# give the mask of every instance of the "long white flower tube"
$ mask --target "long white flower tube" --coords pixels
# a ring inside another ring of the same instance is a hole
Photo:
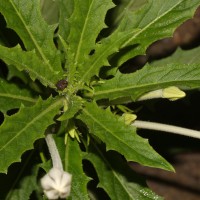
[[[138,128],[154,130],[167,132],[191,137],[200,139],[200,131],[198,131],[190,129],[179,127],[171,125],[163,124],[154,122],[150,122],[146,121],[135,120],[132,124],[134,126]]]
[[[46,195],[48,199],[53,200],[60,198],[67,198],[70,194],[72,178],[72,176],[70,173],[63,171],[63,168],[59,153],[54,140],[52,134],[47,134],[45,138],[49,149],[50,154],[52,159],[53,167],[42,179],[41,177],[41,185],[45,194]]]

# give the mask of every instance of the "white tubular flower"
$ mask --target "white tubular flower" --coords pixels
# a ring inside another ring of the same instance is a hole
[[[41,180],[41,184],[45,194],[47,197],[49,199],[54,200],[52,199],[64,198],[68,197],[70,194],[72,178],[72,175],[67,172],[64,171],[57,168],[52,168]]]
[[[136,100],[139,101],[148,100],[158,98],[163,98],[163,90],[161,89],[157,89],[159,90],[155,90],[147,93],[143,95],[138,99]]]
[[[186,96],[185,92],[184,92],[177,87],[173,86],[172,86],[170,87],[169,87],[162,89],[155,90],[147,93],[140,97],[137,101],[150,100],[150,99],[161,98],[166,98],[172,101],[174,101],[182,98]]]
[[[41,180],[41,185],[45,194],[46,195],[48,199],[53,200],[60,198],[67,198],[70,194],[72,178],[72,175],[69,173],[64,171],[63,168],[60,156],[53,137],[52,134],[47,134],[45,138],[50,154],[52,159],[53,167]]]

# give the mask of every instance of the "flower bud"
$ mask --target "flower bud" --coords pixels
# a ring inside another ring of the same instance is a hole
[[[163,89],[163,98],[167,98],[172,101],[174,101],[178,99],[182,98],[186,96],[185,92],[184,92],[177,87],[173,86]]]

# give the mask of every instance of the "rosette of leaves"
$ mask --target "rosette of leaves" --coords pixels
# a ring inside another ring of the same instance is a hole
[[[0,82],[0,109],[4,116],[0,128],[0,172],[5,173],[10,172],[2,180],[8,179],[12,169],[13,163],[20,162],[23,154],[33,148],[34,143],[45,136],[45,132],[54,132],[56,141],[62,156],[65,170],[73,174],[73,181],[70,199],[97,199],[99,192],[95,187],[88,187],[89,181],[87,163],[92,163],[96,175],[92,176],[98,183],[97,187],[102,189],[109,199],[156,199],[160,198],[148,189],[144,181],[129,168],[127,161],[134,161],[142,165],[170,170],[174,170],[172,166],[149,145],[148,140],[137,135],[135,127],[126,124],[122,117],[117,114],[117,106],[135,101],[145,93],[170,86],[176,86],[189,89],[199,88],[200,84],[200,70],[199,63],[185,64],[162,65],[158,67],[147,65],[142,69],[129,74],[123,74],[118,71],[119,67],[128,60],[138,55],[143,55],[150,44],[159,39],[171,36],[176,27],[187,19],[192,17],[195,10],[200,4],[199,0],[158,0],[140,1],[136,0],[120,1],[116,6],[112,0],[58,0],[51,12],[42,14],[40,1],[14,0],[0,0],[0,11],[5,20],[8,29],[3,28],[0,32],[0,59],[7,65],[8,75],[1,75]],[[29,199],[33,192],[40,200],[41,194],[37,186],[37,170],[32,170],[35,172],[25,176],[20,172],[14,185],[0,195],[4,198],[17,199]],[[14,31],[18,35],[17,45],[13,47],[9,42],[13,39],[5,33],[7,29]],[[42,8],[48,8],[51,1],[46,1],[48,5],[42,0]],[[39,145],[34,147],[42,152],[46,150]],[[39,163],[32,162],[31,168],[35,168]],[[47,166],[43,162],[43,168],[47,170]],[[2,63],[1,73],[5,67]],[[50,9],[43,9],[44,12]]]

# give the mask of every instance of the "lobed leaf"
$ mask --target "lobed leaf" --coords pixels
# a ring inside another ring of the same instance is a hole
[[[46,23],[43,18],[40,11],[40,0],[29,1],[23,0],[0,0],[0,11],[5,18],[8,27],[16,31],[16,32],[20,37],[28,51],[35,49],[37,54],[51,71],[61,71],[61,64],[60,57],[59,53],[54,44],[53,39],[54,33],[56,26],[51,26]]]
[[[110,99],[110,100],[119,98],[124,97],[131,97],[132,100],[136,100],[138,98],[143,94],[147,92],[163,88],[170,86],[174,86],[186,88],[191,89],[200,87],[200,69],[199,64],[189,64],[191,65],[183,64],[171,64],[166,66],[160,67],[155,67],[148,65],[132,74],[121,74],[120,72],[112,79],[105,81],[105,83],[94,87],[94,97],[96,100],[101,99]]]
[[[44,101],[40,99],[38,101],[34,106],[30,107],[21,107],[19,112],[9,117],[9,116],[6,117],[3,123],[0,127],[0,158],[2,162],[0,166],[0,172],[5,173],[10,165],[14,162],[19,162],[21,156],[25,151],[33,148],[33,143],[38,139],[44,137],[44,133],[46,129],[49,125],[53,123],[53,119],[55,115],[59,112],[60,107],[62,107],[63,103],[63,99],[56,99],[50,98]]]
[[[116,32],[111,35],[111,36],[102,40],[101,43],[97,44],[96,47],[94,55],[87,59],[85,59],[84,66],[88,66],[86,67],[88,68],[80,70],[80,74],[82,74],[82,75],[79,80],[81,81],[79,82],[88,82],[92,76],[97,75],[98,75],[99,71],[102,66],[108,66],[110,65],[108,61],[108,56],[114,54],[112,53],[116,53],[124,43],[133,33],[137,32],[137,30],[132,30],[134,31],[127,31],[126,33],[120,32],[121,33]]]
[[[20,46],[18,44],[18,46],[11,48],[0,46],[0,57],[5,63],[9,65],[13,65],[20,71],[24,70],[29,74],[32,79],[32,80],[39,79],[45,86],[49,86],[52,88],[56,88],[55,83],[60,79],[60,75],[54,71],[48,68],[47,64],[45,63],[40,59],[38,57],[35,52],[36,51],[31,51],[27,52],[22,50]]]
[[[128,31],[124,33],[125,32],[119,32],[117,31],[113,33],[110,37],[103,39],[100,43],[96,45],[95,52],[92,56],[86,59],[85,60],[83,65],[88,67],[86,69],[84,68],[80,69],[80,71],[81,77],[79,78],[80,82],[88,82],[92,76],[97,75],[98,75],[99,71],[102,66],[109,66],[108,57],[113,54],[119,51],[119,50],[126,40],[127,41],[130,37],[131,35],[139,31],[135,29],[134,30]]]
[[[77,78],[82,82],[88,82],[93,75],[98,75],[99,71],[102,66],[110,66],[108,59],[112,63],[112,67],[119,66],[129,58],[133,57],[137,55],[144,54],[146,49],[152,42],[161,38],[169,36],[177,26],[189,16],[192,12],[186,12],[185,15],[181,15],[181,18],[179,13],[183,8],[183,1],[178,0],[175,6],[173,3],[163,3],[163,0],[159,0],[158,2],[150,1],[147,5],[136,11],[126,11],[126,13],[118,28],[108,37],[103,39],[98,43],[96,44],[93,55],[85,58],[84,62],[80,65],[84,67],[79,69],[81,76]],[[189,7],[192,5],[184,3],[184,7]],[[197,5],[197,2],[192,6]],[[128,46],[129,50],[126,49]],[[121,50],[121,52],[116,53]]]
[[[66,146],[65,165],[65,170],[72,174],[73,176],[72,186],[71,190],[71,194],[69,198],[70,200],[74,199],[79,200],[89,200],[89,197],[87,191],[87,185],[90,178],[87,177],[83,171],[82,164],[82,157],[83,152],[81,150],[77,141],[72,139],[68,137],[68,138]]]
[[[83,68],[79,71],[81,75],[78,79],[81,82],[89,82],[92,76],[97,75],[98,75],[99,71],[102,66],[108,66],[110,65],[108,60],[109,56],[110,56],[119,51],[127,40],[133,35],[140,31],[139,29],[135,28],[129,30],[125,30],[125,31],[120,28],[119,27],[116,31],[109,36],[99,41],[95,46],[94,53],[92,56],[86,57],[82,66],[86,66]],[[125,3],[126,9],[123,10],[129,9],[126,7],[132,6],[136,3],[137,5],[136,1],[128,1],[130,2],[123,2],[123,4]],[[114,17],[119,18],[121,18],[124,14],[124,12],[122,12]],[[128,22],[125,19],[120,25],[120,27]],[[121,6],[118,6],[114,9],[116,9]],[[116,19],[117,21],[121,19]]]
[[[82,65],[85,59],[95,47],[95,43],[98,35],[101,30],[106,27],[104,21],[105,16],[107,11],[114,6],[111,0],[83,0],[85,1],[79,0],[74,0],[74,10],[72,15],[70,19],[70,33],[68,39],[69,49],[68,56],[72,62],[69,65],[69,80],[75,76],[75,72],[86,67],[87,66]]]
[[[28,105],[32,105],[36,103],[36,99],[34,99],[29,91],[25,89],[22,89],[18,87],[14,84],[8,82],[2,79],[0,79],[0,111],[4,113],[9,110],[15,108],[19,108],[21,104]]]
[[[149,0],[149,3],[144,5],[141,9],[131,12],[127,11],[127,13],[121,23],[120,26],[121,31],[125,31],[136,28],[141,30],[131,36],[123,45],[124,50],[113,58],[112,62],[114,66],[119,66],[129,59],[134,57],[138,55],[142,55],[145,54],[146,49],[149,45],[155,41],[163,38],[172,36],[173,31],[182,23],[189,18],[191,18],[195,10],[200,4],[199,0],[190,1],[188,0],[167,0],[169,1],[161,0]]]
[[[136,130],[134,127],[126,125],[126,124],[119,120],[120,119],[109,111],[104,110],[100,108],[93,102],[89,103],[86,103],[82,113],[79,117],[88,127],[91,133],[99,138],[106,144],[107,150],[113,150],[117,151],[126,157],[127,161],[134,161],[139,163],[143,165],[149,166],[156,167],[168,170],[173,170],[173,167],[158,154],[157,154],[149,144],[147,140],[142,138],[136,134]]]
[[[98,176],[99,182],[98,186],[104,189],[107,193],[111,199],[119,200],[123,199],[130,200],[140,199],[145,200],[153,200],[155,199],[160,200],[162,199],[152,192],[146,185],[145,181],[134,172],[128,165],[120,155],[112,152],[103,153],[96,145],[94,150],[89,152],[89,153],[86,157],[94,166]]]

